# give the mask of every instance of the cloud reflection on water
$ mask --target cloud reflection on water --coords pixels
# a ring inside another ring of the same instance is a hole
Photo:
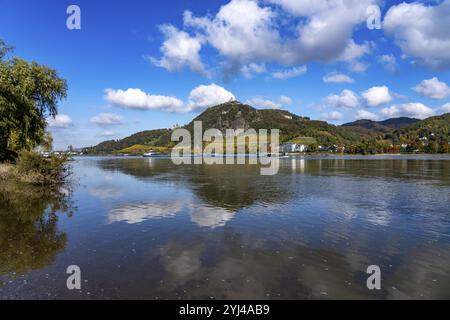
[[[190,217],[191,221],[200,227],[211,228],[223,227],[229,221],[234,217],[235,213],[226,209],[195,204],[192,200],[188,200],[184,199],[184,201],[164,202],[155,202],[129,203],[117,206],[108,212],[108,223],[123,222],[130,224],[136,224],[141,223],[147,220],[168,218],[172,218],[180,214],[187,213]]]

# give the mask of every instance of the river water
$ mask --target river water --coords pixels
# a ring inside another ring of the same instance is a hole
[[[7,299],[359,299],[411,299],[450,298],[450,156],[376,156],[372,157],[313,157],[281,159],[279,175],[261,176],[259,167],[251,165],[208,165],[176,166],[168,159],[78,157],[73,163],[74,183],[70,188],[55,191],[15,185],[0,185],[0,299]],[[82,289],[78,291],[68,290],[66,268],[75,264],[81,268]],[[370,291],[367,287],[367,268],[373,264],[381,268],[381,290]]]

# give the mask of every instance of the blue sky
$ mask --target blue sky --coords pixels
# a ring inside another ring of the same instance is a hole
[[[69,83],[69,96],[60,105],[60,117],[49,122],[58,150],[71,145],[79,147],[92,145],[104,140],[121,138],[139,131],[185,124],[207,107],[233,98],[260,108],[281,108],[300,115],[340,124],[361,118],[382,119],[400,116],[428,117],[450,111],[450,1],[408,2],[365,0],[337,0],[333,2],[304,0],[212,0],[154,1],[58,0],[24,1],[0,0],[0,37],[15,48],[15,55],[54,67]],[[69,30],[66,25],[68,5],[77,4],[81,10],[81,30]],[[381,29],[369,29],[366,21],[376,13],[373,8],[381,8]]]

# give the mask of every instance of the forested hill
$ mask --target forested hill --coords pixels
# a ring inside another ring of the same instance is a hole
[[[439,117],[435,117],[422,121],[416,119],[406,118],[391,119],[379,122],[367,120],[361,120],[340,126],[336,126],[323,121],[317,121],[302,117],[283,110],[261,110],[236,101],[232,101],[207,109],[184,127],[192,132],[194,127],[194,121],[202,121],[203,130],[214,128],[224,132],[228,129],[279,129],[281,133],[281,143],[304,137],[312,138],[318,144],[323,146],[340,145],[366,145],[372,141],[378,141],[383,140],[384,145],[399,143],[416,143],[422,136],[437,137],[439,141],[448,141],[449,123],[448,114]],[[89,153],[109,153],[132,149],[141,151],[155,147],[170,147],[174,145],[170,140],[172,129],[160,129],[158,130],[144,131],[120,140],[105,141],[94,147],[84,150]]]
[[[444,115],[432,117],[416,123],[410,126],[397,130],[391,134],[387,135],[387,138],[391,139],[394,143],[409,144],[411,149],[423,149],[427,152],[440,152],[445,153],[449,151],[450,135],[450,112]]]
[[[219,105],[208,109],[192,121],[187,127],[192,132],[194,121],[202,121],[204,128],[213,128],[218,129],[223,132],[227,129],[247,129],[252,128],[256,130],[261,129],[279,129],[281,133],[281,142],[290,140],[300,136],[311,137],[316,139],[318,143],[326,144],[339,143],[343,143],[349,139],[350,135],[346,132],[326,122],[310,120],[309,118],[299,116],[283,110],[260,110],[248,105],[234,101]]]
[[[358,135],[351,132],[351,130],[344,130],[322,121],[315,121],[281,110],[260,110],[248,105],[237,102],[228,102],[208,109],[198,116],[193,121],[184,127],[193,132],[193,127],[194,121],[202,121],[204,130],[212,128],[218,129],[223,132],[227,129],[280,129],[282,142],[302,136],[315,138],[318,143],[327,144],[341,144],[358,138]],[[169,147],[173,145],[170,140],[172,129],[161,129],[159,130],[143,131],[126,138],[119,140],[111,140],[103,142],[96,146],[84,149],[89,153],[109,153],[122,150],[136,145],[141,146]]]
[[[168,145],[170,141],[171,129],[158,129],[156,130],[152,130],[140,132],[120,140],[113,140],[105,141],[101,143],[96,146],[84,149],[87,153],[108,153],[128,148],[135,145],[162,146]]]
[[[381,135],[389,133],[395,130],[407,127],[421,121],[413,118],[402,117],[400,118],[395,118],[382,121],[364,120],[359,120],[349,123],[343,124],[340,128],[344,128],[358,132],[363,135],[375,137]]]

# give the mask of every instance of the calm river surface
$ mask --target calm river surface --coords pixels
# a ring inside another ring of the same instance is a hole
[[[450,298],[450,156],[381,156],[377,157],[317,157],[282,159],[279,175],[262,177],[258,166],[176,166],[168,159],[120,158],[77,158],[73,165],[77,182],[71,190],[54,191],[0,184],[0,299],[115,299],[360,299]],[[369,291],[366,286],[367,268],[371,265],[379,265],[382,271],[382,291]],[[66,286],[68,265],[79,265],[82,273],[82,291],[69,291]]]

